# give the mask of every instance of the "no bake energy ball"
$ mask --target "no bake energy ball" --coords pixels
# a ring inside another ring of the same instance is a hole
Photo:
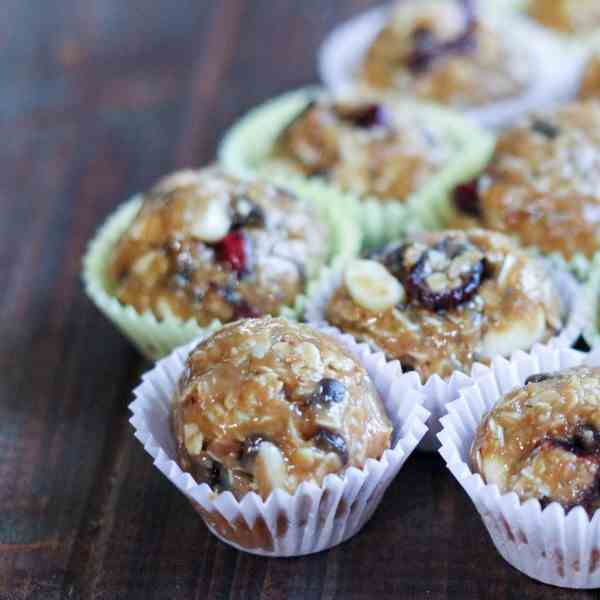
[[[228,325],[199,344],[190,355],[173,404],[173,424],[177,442],[178,461],[182,469],[191,473],[197,481],[207,483],[216,491],[230,490],[238,499],[251,490],[266,498],[275,488],[293,493],[301,482],[310,481],[320,484],[328,473],[342,474],[349,466],[362,468],[368,458],[378,459],[390,445],[392,428],[380,398],[366,371],[341,344],[334,339],[305,325],[295,324],[282,319],[244,320]]]
[[[361,78],[367,89],[399,93],[459,108],[473,108],[520,95],[525,91],[530,75],[527,57],[522,49],[505,35],[478,21],[469,2],[426,0],[419,2],[397,2],[391,12],[385,25],[369,49],[361,73]]]
[[[328,232],[312,208],[290,193],[264,182],[241,180],[216,168],[207,168],[199,171],[181,171],[163,179],[145,195],[142,208],[115,248],[110,265],[110,274],[115,286],[115,294],[122,303],[132,306],[140,313],[150,310],[160,319],[173,315],[182,319],[195,318],[200,325],[208,325],[215,319],[226,322],[241,318],[280,313],[282,307],[293,304],[296,297],[304,291],[306,278],[313,276],[328,255]]]
[[[513,491],[524,501],[533,498],[539,499],[543,505],[556,501],[567,509],[580,505],[591,513],[600,505],[600,368],[579,367],[555,373],[539,374],[529,377],[523,386],[506,394],[482,421],[471,449],[472,468],[489,484],[496,484],[502,493]]]
[[[399,359],[404,370],[416,370],[424,380],[435,374],[446,378],[455,370],[468,372],[475,361],[488,362],[496,355],[507,355],[518,349],[524,350],[555,335],[562,327],[560,300],[551,279],[539,260],[529,257],[504,235],[484,230],[473,230],[466,232],[450,231],[419,234],[407,243],[390,245],[369,258],[352,261],[346,266],[341,284],[334,292],[325,309],[326,321],[383,352],[391,359]]]
[[[551,29],[564,33],[580,35],[586,35],[600,30],[600,3],[596,0],[528,0],[528,15],[539,23]]]
[[[363,100],[333,100],[323,97],[310,103],[288,126],[281,134],[276,145],[274,158],[303,175],[322,177],[344,190],[363,196],[369,196],[381,202],[403,201],[443,168],[450,157],[453,144],[412,111],[393,110],[382,105]]]
[[[553,111],[532,116],[500,135],[494,155],[487,169],[477,182],[457,188],[454,197],[459,216],[452,226],[467,227],[480,226],[516,235],[523,245],[536,247],[545,253],[558,252],[568,259],[579,253],[591,258],[600,245],[600,102],[588,101],[572,104]]]

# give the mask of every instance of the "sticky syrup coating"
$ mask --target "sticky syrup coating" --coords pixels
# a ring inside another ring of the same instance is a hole
[[[514,41],[480,21],[475,23],[471,32],[466,36],[455,51],[442,52],[434,59],[416,69],[414,64],[418,57],[419,37],[428,36],[427,46],[432,41],[437,44],[449,42],[465,35],[466,15],[460,10],[458,2],[445,2],[428,0],[414,3],[401,1],[395,4],[385,26],[377,36],[368,51],[360,75],[361,80],[365,88],[411,96],[458,108],[476,107],[516,96],[524,92],[530,75],[527,57]]]
[[[505,395],[484,418],[479,427],[471,449],[471,467],[489,484],[497,484],[502,494],[514,490],[522,501],[538,498],[544,506],[554,501],[569,509],[575,506],[581,506],[591,513],[600,505],[600,368],[578,367],[559,372],[534,375],[522,386]]]
[[[544,342],[558,333],[562,327],[561,306],[557,291],[540,261],[528,256],[506,236],[490,231],[478,229],[465,232],[451,231],[416,234],[408,244],[394,244],[373,255],[373,259],[383,263],[389,272],[401,282],[406,293],[406,299],[394,306],[381,311],[374,311],[360,305],[353,297],[344,281],[335,292],[324,310],[326,320],[343,331],[400,361],[404,370],[416,370],[424,382],[435,373],[444,379],[456,371],[469,372],[474,362],[489,363],[495,355],[508,355],[516,349],[527,350],[537,342]],[[441,298],[452,289],[460,292],[460,282],[467,284],[472,280],[468,272],[483,263],[484,269],[480,282],[465,300],[441,310],[427,303],[429,298],[411,292],[410,274],[426,252],[436,248],[421,271],[430,291],[435,290]],[[466,251],[450,261],[439,247],[444,240],[465,245]]]
[[[529,0],[528,12],[531,17],[546,27],[564,33],[580,35],[590,34],[600,30],[600,4],[595,0]]]
[[[379,459],[390,444],[392,428],[381,399],[366,371],[338,341],[307,326],[273,318],[241,320],[228,325],[198,345],[189,357],[173,403],[173,425],[177,443],[178,461],[182,469],[191,473],[198,482],[208,483],[216,491],[230,490],[238,499],[251,490],[265,498],[276,488],[292,493],[302,481],[311,481],[320,484],[328,473],[342,474],[350,465],[361,469],[368,458]]]
[[[313,208],[290,193],[268,183],[255,180],[243,180],[214,167],[196,171],[181,171],[163,179],[144,196],[143,206],[116,246],[109,267],[117,299],[141,313],[150,310],[160,319],[174,315],[182,319],[195,318],[200,325],[209,325],[215,318],[225,323],[240,318],[280,313],[283,306],[293,304],[297,296],[304,291],[306,279],[315,275],[328,255],[328,232]]]
[[[458,217],[450,223],[454,228],[480,226],[517,236],[523,245],[536,247],[546,253],[558,252],[569,260],[579,253],[591,258],[600,245],[600,190],[598,183],[600,176],[600,103],[593,101],[573,103],[555,110],[532,115],[500,136],[491,162],[479,180],[477,191],[478,198],[470,216],[459,211]]]
[[[452,150],[452,143],[413,111],[402,111],[367,100],[355,99],[334,100],[322,97],[308,105],[283,131],[276,146],[274,159],[306,176],[318,176],[336,184],[341,189],[382,202],[404,201],[446,165]]]
[[[596,52],[591,55],[587,61],[583,71],[578,94],[578,98],[581,100],[588,100],[593,99],[600,101],[600,52]]]

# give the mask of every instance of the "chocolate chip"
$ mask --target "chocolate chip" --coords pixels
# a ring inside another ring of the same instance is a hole
[[[342,436],[328,429],[322,428],[312,438],[315,447],[325,452],[332,452],[337,454],[343,465],[347,464],[349,459],[349,455],[346,443]]]
[[[529,384],[542,382],[546,380],[552,379],[554,376],[548,373],[536,373],[538,374],[533,374],[526,378],[524,385],[528,385]]]
[[[240,464],[246,468],[250,467],[258,454],[261,444],[266,441],[270,441],[265,436],[258,434],[250,434],[244,441],[240,450],[239,457]]]
[[[552,124],[546,121],[539,119],[535,119],[532,124],[531,127],[532,130],[544,136],[549,139],[554,139],[560,135],[560,129]]]
[[[600,432],[592,425],[586,424],[588,425],[580,425],[574,434],[573,441],[574,446],[587,453],[594,453],[600,451]]]
[[[241,196],[234,202],[234,213],[232,219],[232,228],[249,227],[259,228],[265,226],[265,214],[263,209],[249,198],[246,196]]]
[[[345,398],[346,390],[344,384],[337,380],[332,378],[323,378],[319,383],[312,397],[312,402],[327,406],[336,403],[342,402]]]
[[[212,489],[216,491],[220,491],[226,489],[226,477],[225,470],[221,464],[215,461],[213,461],[212,467],[210,471],[208,484]]]
[[[416,370],[413,364],[403,358],[400,361],[401,368],[403,373],[411,372]]]

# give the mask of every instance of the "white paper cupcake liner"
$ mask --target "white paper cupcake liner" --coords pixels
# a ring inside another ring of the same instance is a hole
[[[532,80],[526,92],[517,97],[495,102],[483,107],[466,110],[467,115],[485,127],[500,128],[507,126],[519,117],[533,110],[565,99],[572,89],[579,67],[578,55],[567,49],[555,38],[526,19],[502,10],[493,9],[484,11],[483,19],[500,28],[512,38],[510,44],[527,48],[527,55],[531,63]],[[386,21],[388,9],[384,6],[363,13],[336,28],[327,38],[319,51],[318,60],[321,78],[327,87],[335,93],[343,93],[356,88],[358,71],[368,49]]]
[[[591,519],[583,508],[577,507],[566,513],[559,504],[553,503],[543,510],[537,498],[522,503],[514,492],[501,495],[497,486],[485,484],[481,476],[472,472],[469,466],[469,452],[478,427],[484,416],[504,394],[522,384],[529,375],[540,372],[551,372],[583,364],[600,367],[600,352],[589,355],[572,350],[546,346],[536,346],[531,353],[516,353],[511,361],[500,358],[494,360],[492,368],[479,366],[477,379],[473,385],[462,390],[459,399],[447,405],[448,414],[442,418],[442,431],[438,436],[442,444],[440,451],[448,467],[474,503],[498,551],[507,562],[530,577],[548,584],[570,588],[600,588],[600,511],[596,511]]]
[[[428,424],[429,429],[418,448],[424,451],[434,451],[440,446],[436,436],[440,429],[439,419],[446,413],[445,407],[448,403],[457,399],[461,389],[471,384],[474,369],[470,376],[457,371],[445,380],[436,375],[431,376],[424,384],[414,371],[401,375],[405,384],[419,390],[425,396],[424,406],[431,414]],[[548,271],[553,279],[566,309],[566,324],[558,336],[549,341],[550,345],[567,348],[573,345],[581,334],[590,317],[590,306],[587,296],[582,293],[581,287],[569,272],[552,269]],[[306,322],[317,325],[327,325],[325,309],[336,289],[342,284],[344,265],[340,264],[333,268],[325,269],[320,278],[309,287],[304,313]]]
[[[321,487],[313,483],[302,483],[293,495],[276,489],[265,502],[253,491],[239,501],[229,492],[215,494],[207,484],[197,484],[191,476],[180,469],[176,461],[175,443],[170,420],[172,398],[189,352],[196,346],[197,341],[176,350],[144,375],[141,385],[134,391],[135,399],[130,406],[135,435],[153,458],[155,466],[188,498],[212,532],[223,541],[241,550],[255,554],[271,556],[295,556],[314,553],[336,545],[357,534],[373,514],[387,488],[426,432],[429,413],[423,407],[423,396],[419,391],[403,386],[399,380],[400,368],[398,362],[387,362],[382,354],[373,353],[365,344],[358,344],[349,336],[341,335],[330,327],[319,328],[341,341],[367,370],[383,400],[393,426],[392,446],[379,460],[369,459],[363,469],[350,468],[341,476],[328,474]]]

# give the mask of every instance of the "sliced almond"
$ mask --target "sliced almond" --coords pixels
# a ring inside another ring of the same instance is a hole
[[[217,242],[224,238],[228,233],[232,224],[230,216],[224,203],[216,199],[210,199],[202,206],[195,210],[190,225],[190,231],[192,235],[205,242],[212,243]]]
[[[507,482],[508,471],[506,464],[498,458],[493,457],[489,457],[482,460],[482,467],[483,475],[487,484],[496,484],[503,491]]]
[[[202,452],[203,448],[204,437],[200,432],[198,426],[194,424],[184,424],[184,441],[187,451],[192,455],[197,455]]]
[[[257,483],[261,492],[268,494],[274,489],[286,489],[287,485],[287,468],[283,456],[278,448],[273,444],[269,442],[261,442],[256,459],[255,468],[255,475]]]
[[[482,356],[489,358],[493,358],[496,356],[507,356],[517,350],[528,350],[536,343],[542,340],[546,332],[546,321],[544,311],[541,309],[532,315],[529,314],[520,319],[513,322],[502,322],[496,327],[489,329],[483,338],[481,352]]]
[[[376,261],[360,259],[352,261],[346,268],[344,278],[348,291],[355,302],[368,310],[379,312],[391,308],[405,299],[405,292],[403,287],[396,278],[391,275],[383,265]]]

